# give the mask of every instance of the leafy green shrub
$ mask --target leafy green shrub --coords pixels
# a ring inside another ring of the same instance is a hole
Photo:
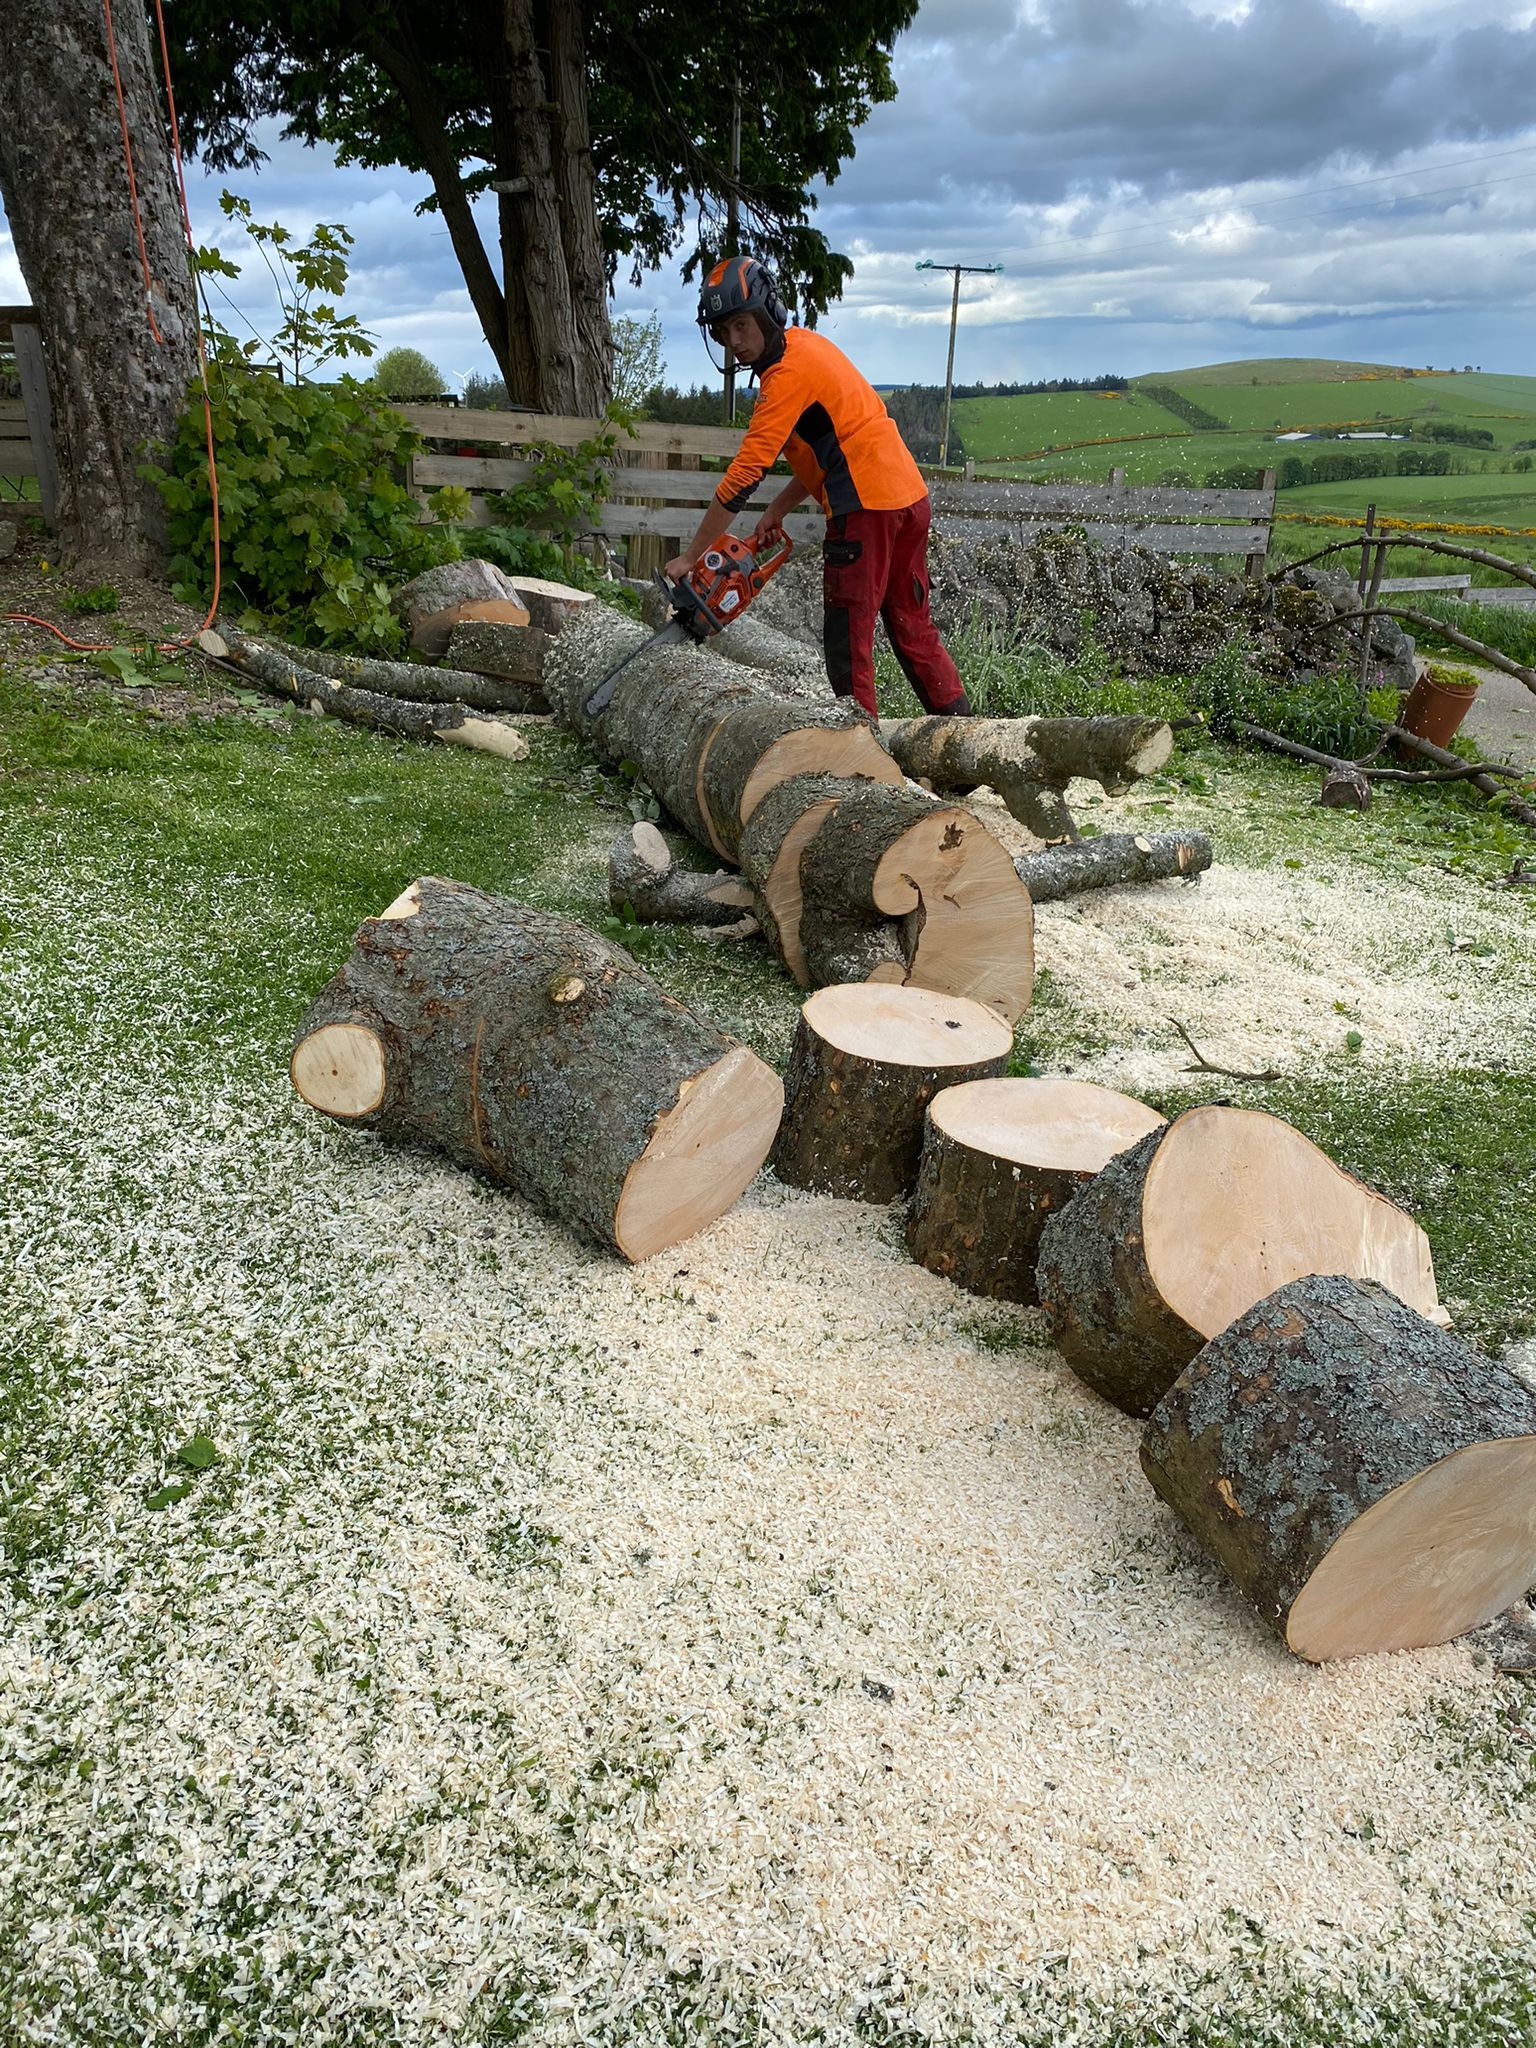
[[[443,394],[446,389],[442,371],[420,351],[410,347],[400,346],[386,351],[373,365],[368,381],[380,396],[404,402],[430,400]]]
[[[390,587],[459,552],[445,528],[421,524],[418,505],[399,479],[404,463],[420,442],[402,418],[356,381],[294,385],[227,359],[216,366],[210,384],[223,542],[223,580],[247,610],[272,617],[292,639],[383,651],[399,647],[402,632],[387,603]],[[213,541],[201,389],[193,386],[164,468],[153,471],[165,499],[176,594],[187,602],[205,603],[212,586]]]

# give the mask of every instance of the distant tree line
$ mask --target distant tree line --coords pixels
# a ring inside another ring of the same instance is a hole
[[[1198,432],[1226,431],[1226,423],[1173,387],[1154,383],[1145,383],[1138,387],[1139,391]]]
[[[1130,387],[1128,378],[1110,373],[1082,379],[1062,378],[1007,383],[958,385],[953,387],[953,398],[1005,397],[1059,393],[1122,391]]]
[[[1410,427],[1413,438],[1483,448],[1492,448],[1496,444],[1493,431],[1449,423],[1428,422],[1415,420]]]

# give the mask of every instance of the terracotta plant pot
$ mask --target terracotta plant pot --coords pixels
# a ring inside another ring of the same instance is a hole
[[[1478,681],[1463,682],[1431,665],[1419,677],[1408,695],[1399,720],[1404,729],[1439,746],[1446,747],[1463,721],[1477,693]]]

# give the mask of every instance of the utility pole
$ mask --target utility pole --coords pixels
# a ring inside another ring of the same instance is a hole
[[[953,274],[954,282],[946,375],[943,421],[938,466],[946,467],[949,442],[954,360],[961,276],[967,274],[994,275],[1003,272],[1004,265],[971,266],[920,261],[915,266],[918,271],[935,270]]]
[[[733,79],[729,157],[731,181],[727,196],[726,256],[739,255],[739,194],[741,139],[741,104],[740,79]],[[725,351],[723,403],[723,421],[726,426],[734,426],[736,417],[736,358],[728,346]]]

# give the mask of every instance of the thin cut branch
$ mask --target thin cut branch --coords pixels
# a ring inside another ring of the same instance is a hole
[[[1203,1072],[1247,1082],[1266,1083],[1282,1078],[1280,1070],[1268,1069],[1256,1072],[1231,1069],[1212,1063],[1206,1059],[1188,1031],[1178,1019],[1170,1018],[1171,1023],[1195,1057],[1196,1065],[1184,1070],[1190,1072]]]

